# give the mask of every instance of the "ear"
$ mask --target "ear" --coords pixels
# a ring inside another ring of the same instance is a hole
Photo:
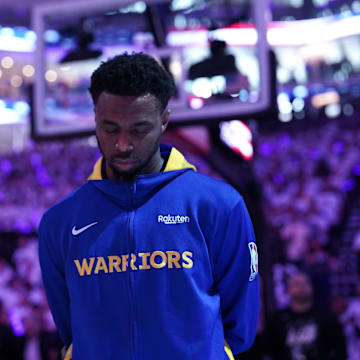
[[[96,110],[96,106],[93,107],[94,117],[95,123],[97,123]]]
[[[168,125],[170,115],[171,111],[170,109],[166,109],[163,113],[161,117],[161,121],[162,125],[161,129],[162,133],[164,133]]]

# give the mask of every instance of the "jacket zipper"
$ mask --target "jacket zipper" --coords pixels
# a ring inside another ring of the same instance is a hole
[[[129,280],[130,294],[130,300],[131,304],[130,305],[132,309],[132,315],[130,321],[130,328],[131,348],[132,356],[134,360],[138,359],[137,358],[136,353],[136,316],[135,293],[135,284],[134,273],[131,269],[130,265],[131,261],[131,254],[135,252],[135,247],[133,235],[133,223],[135,212],[134,201],[134,197],[136,193],[136,181],[130,184],[131,209],[130,211],[128,225],[129,252],[128,267]]]

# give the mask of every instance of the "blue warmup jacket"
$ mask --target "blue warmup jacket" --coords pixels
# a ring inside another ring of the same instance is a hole
[[[245,351],[251,346],[256,332],[259,302],[256,248],[252,225],[242,198],[231,186],[198,173],[175,148],[161,144],[162,157],[169,157],[164,172],[140,175],[132,182],[119,182],[101,179],[101,157],[96,164],[88,182],[44,213],[39,230],[39,253],[43,279],[50,307],[59,333],[66,346],[72,349],[72,360],[219,360],[233,358],[231,351],[235,354]]]

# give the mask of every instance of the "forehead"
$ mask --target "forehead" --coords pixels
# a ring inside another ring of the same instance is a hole
[[[134,115],[160,115],[160,108],[158,99],[152,94],[148,94],[137,96],[124,96],[112,94],[106,92],[102,92],[99,97],[97,103],[95,104],[95,108],[97,115],[103,116]]]

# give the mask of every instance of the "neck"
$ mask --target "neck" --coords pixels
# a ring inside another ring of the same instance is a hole
[[[312,302],[310,301],[306,302],[292,302],[290,305],[291,310],[297,313],[303,313],[309,310],[312,306]]]
[[[150,174],[160,172],[164,162],[164,159],[161,157],[160,150],[159,148],[158,150],[153,156],[148,163],[140,172],[140,174]]]

